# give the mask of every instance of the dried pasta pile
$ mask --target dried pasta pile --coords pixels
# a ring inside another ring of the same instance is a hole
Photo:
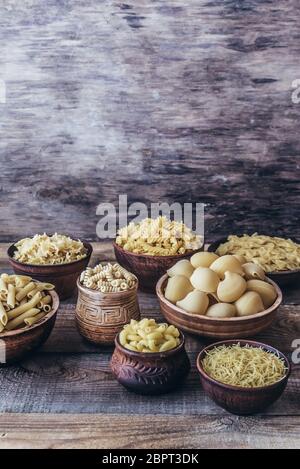
[[[30,326],[42,319],[47,313],[51,311],[52,305],[52,297],[47,292],[54,289],[54,285],[47,283],[34,282],[30,277],[26,276],[2,274],[0,277],[0,332],[13,330],[21,327]]]
[[[174,325],[170,325],[166,323],[156,323],[155,319],[143,318],[140,322],[132,319],[129,324],[125,325],[119,335],[120,344],[129,350],[146,353],[163,352],[170,350],[176,347],[180,344],[180,334],[178,330]]]
[[[81,284],[86,287],[95,290],[105,293],[106,292],[117,292],[129,290],[135,287],[137,283],[137,278],[117,263],[111,264],[110,262],[106,264],[99,264],[93,268],[89,267],[83,272],[81,273],[80,280]]]
[[[252,347],[248,345],[243,347],[238,344],[230,346],[223,345],[215,347],[207,352],[206,356],[202,361],[204,371],[212,378],[223,383],[236,386],[253,388],[267,386],[275,383],[285,376],[286,370],[284,360],[279,357],[272,352],[268,352],[260,348]]]
[[[41,235],[36,234],[33,238],[26,238],[22,239],[15,244],[16,249],[14,253],[14,258],[20,262],[27,264],[43,265],[64,264],[79,260],[87,256],[87,250],[80,240],[74,240],[67,236],[55,233],[54,235],[49,236],[45,233]]]
[[[260,235],[256,234],[250,235],[237,236],[233,235],[229,236],[227,241],[219,246],[216,252],[219,255],[232,254],[236,254],[244,256],[248,262],[253,262],[260,265],[267,272],[271,272],[287,270],[294,270],[300,268],[300,245],[289,239]]]
[[[155,219],[146,218],[139,223],[130,223],[126,227],[119,229],[116,243],[124,249],[131,252],[143,254],[163,256],[179,254],[183,254],[188,251],[197,250],[204,244],[201,236],[196,234],[182,222],[172,221],[168,220],[165,216],[160,216]]]

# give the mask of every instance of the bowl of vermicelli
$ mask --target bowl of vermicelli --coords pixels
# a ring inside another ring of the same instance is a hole
[[[286,387],[291,370],[289,362],[285,355],[278,350],[268,345],[254,341],[242,340],[229,340],[212,344],[202,349],[197,359],[197,367],[200,374],[200,378],[203,389],[215,403],[231,413],[241,415],[250,415],[261,411],[279,399]]]

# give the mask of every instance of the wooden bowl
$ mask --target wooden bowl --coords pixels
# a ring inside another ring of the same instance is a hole
[[[201,336],[223,339],[232,339],[252,336],[268,328],[272,323],[276,316],[276,312],[282,301],[282,293],[280,289],[271,279],[266,279],[276,290],[278,296],[273,305],[264,311],[251,316],[224,318],[213,318],[202,315],[192,314],[187,312],[173,304],[164,297],[164,293],[168,277],[167,273],[157,282],[156,292],[160,303],[160,307],[163,315],[169,323],[173,324],[185,331]]]
[[[15,273],[21,275],[28,275],[42,282],[46,282],[53,283],[61,301],[72,296],[76,288],[76,282],[78,277],[83,270],[85,270],[90,260],[93,249],[91,243],[83,242],[84,245],[87,250],[87,254],[85,258],[65,264],[45,265],[38,265],[22,263],[16,260],[13,256],[16,249],[15,245],[13,244],[9,247],[7,252],[10,263]]]
[[[59,298],[55,291],[48,291],[52,298],[52,310],[44,316],[41,320],[29,327],[25,327],[10,331],[5,331],[0,334],[0,344],[1,356],[3,357],[2,353],[5,352],[5,360],[1,360],[1,364],[5,365],[14,363],[19,361],[26,357],[26,355],[44,343],[48,338],[54,326],[59,305]],[[4,346],[5,350],[1,347]]]
[[[188,253],[168,256],[152,256],[150,255],[133,253],[125,250],[114,242],[113,243],[115,256],[119,264],[132,273],[139,279],[140,288],[145,291],[155,292],[155,287],[158,280],[162,275],[178,261],[184,259],[189,259],[193,254],[204,250],[204,239],[203,241],[203,245],[199,250],[187,252]]]
[[[129,390],[139,394],[150,395],[156,395],[166,393],[174,389],[182,383],[190,371],[190,362],[184,346],[184,337],[181,332],[181,343],[175,348],[165,352],[147,353],[131,351],[123,347],[119,341],[119,334],[115,339],[115,349],[110,364],[112,371],[119,383]]]
[[[300,284],[300,268],[295,270],[289,270],[279,271],[267,272],[266,275],[270,278],[282,288],[289,286],[296,286]],[[227,241],[227,236],[216,241],[209,246],[207,250],[210,252],[215,252],[219,246]],[[291,238],[293,242],[299,243],[299,239]]]
[[[237,340],[235,341],[224,341],[212,344],[204,348],[199,354],[197,360],[197,367],[200,374],[200,378],[203,389],[214,402],[229,412],[238,415],[250,415],[261,411],[276,401],[282,394],[287,384],[291,369],[288,359],[278,350],[268,345],[254,341]],[[206,352],[216,346],[225,345],[233,345],[238,343],[242,346],[248,344],[253,347],[259,348],[260,347],[267,351],[278,354],[280,358],[284,359],[286,365],[287,371],[284,377],[274,384],[262,387],[252,388],[246,388],[224,384],[210,377],[203,369],[202,362]]]
[[[99,345],[113,345],[115,337],[121,330],[125,324],[129,323],[131,319],[140,320],[140,313],[137,295],[138,280],[135,287],[129,290],[120,292],[112,292],[104,293],[90,289],[82,285],[78,278],[77,283],[78,291],[79,291],[75,314],[77,327],[80,333],[84,338],[93,343]]]

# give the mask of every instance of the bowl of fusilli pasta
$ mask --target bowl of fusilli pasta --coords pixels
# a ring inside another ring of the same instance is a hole
[[[155,219],[147,218],[138,223],[129,223],[129,225],[119,230],[116,240],[113,244],[116,258],[120,265],[134,274],[138,278],[141,289],[148,291],[155,291],[155,287],[158,280],[163,274],[179,260],[188,258],[196,252],[204,250],[204,237],[195,233],[182,222],[171,221],[164,217],[159,217]]]

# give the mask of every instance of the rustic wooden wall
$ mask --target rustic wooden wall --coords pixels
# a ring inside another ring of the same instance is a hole
[[[299,184],[299,153],[300,105],[292,102],[292,81],[300,77],[299,0],[130,0],[126,2],[102,0],[7,0],[0,3],[0,79],[6,83],[6,103],[0,103],[1,192],[1,217],[0,240],[5,241],[36,232],[60,230],[95,240],[96,206],[103,201],[115,202],[119,193],[127,193],[130,201],[206,202],[206,232],[209,240],[229,232],[248,230],[271,231],[300,237],[299,214],[300,191]]]

